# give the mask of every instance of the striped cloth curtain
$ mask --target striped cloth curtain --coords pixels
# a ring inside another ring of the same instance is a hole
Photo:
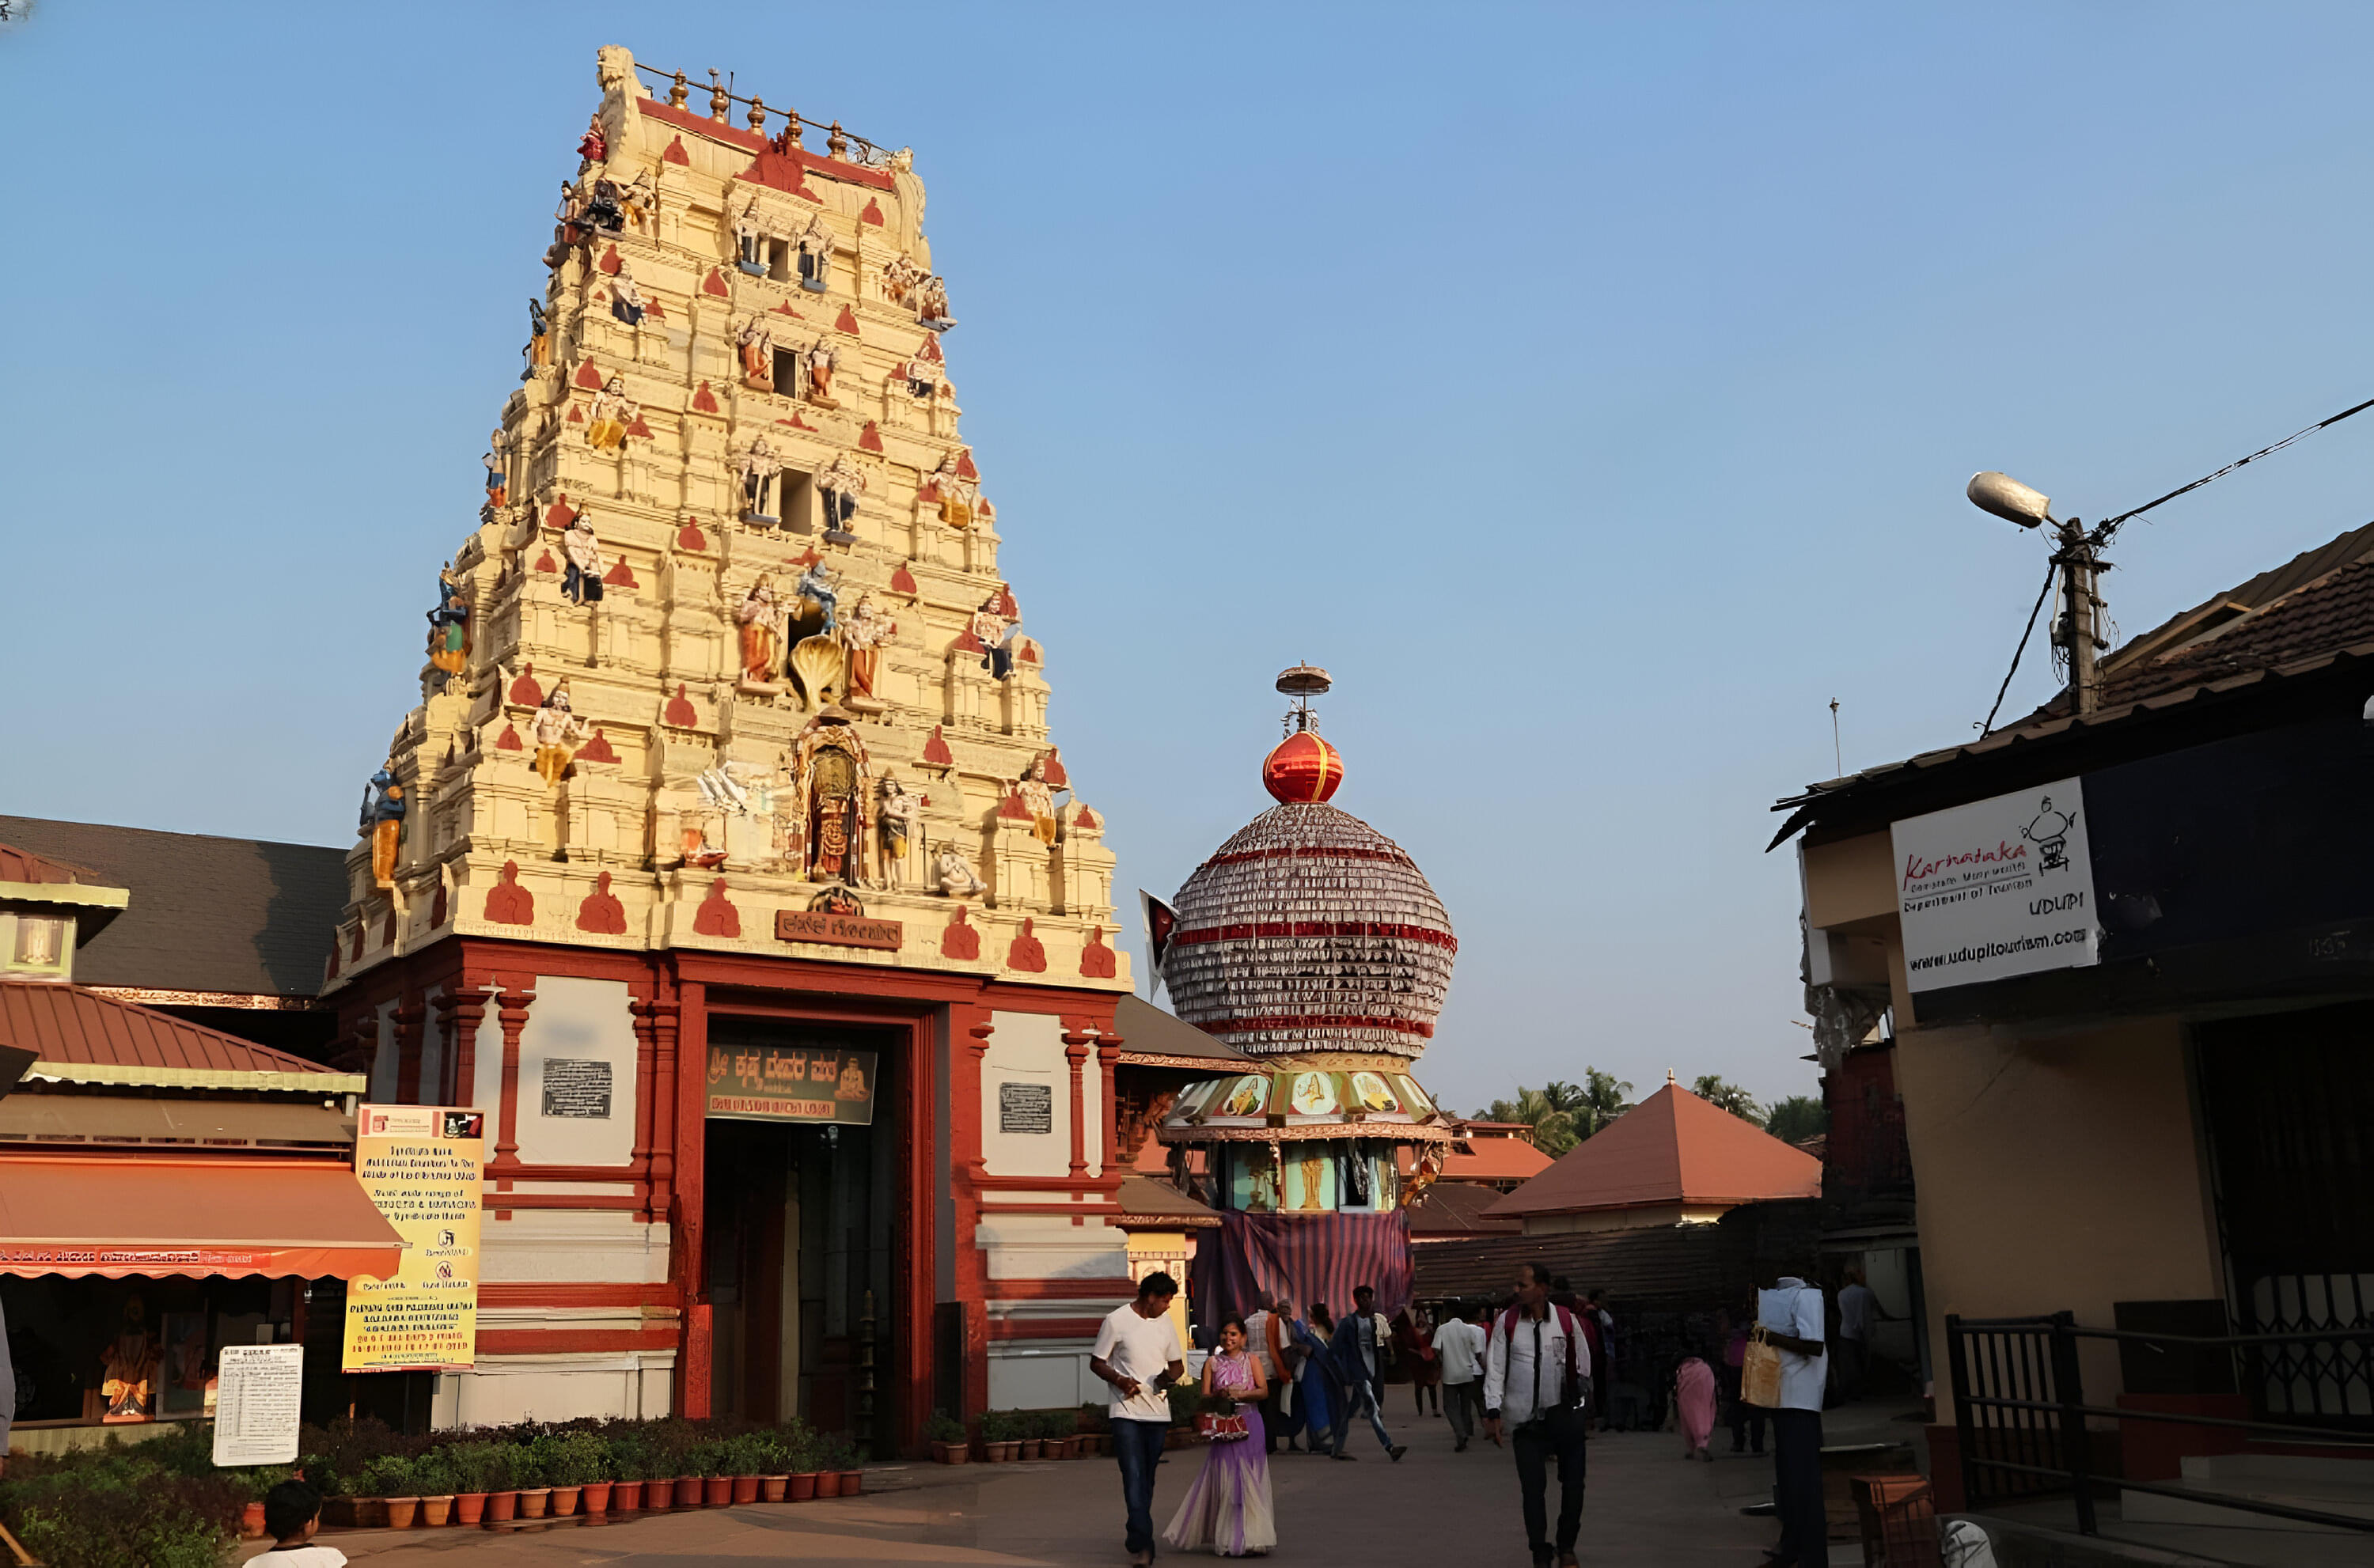
[[[1413,1271],[1406,1214],[1397,1211],[1389,1213],[1258,1214],[1223,1212],[1219,1230],[1202,1232],[1190,1272],[1205,1340],[1216,1343],[1218,1323],[1229,1316],[1248,1316],[1260,1303],[1286,1295],[1303,1310],[1313,1301],[1323,1302],[1337,1319],[1351,1309],[1354,1287],[1367,1283],[1377,1291],[1377,1310],[1390,1316],[1409,1304]]]

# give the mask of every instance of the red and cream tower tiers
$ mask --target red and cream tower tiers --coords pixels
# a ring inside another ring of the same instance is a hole
[[[913,1446],[930,1410],[1075,1405],[1098,1392],[1084,1363],[1095,1319],[1130,1289],[1111,1150],[1115,1003],[1132,982],[1112,941],[1111,864],[1100,817],[1075,794],[1048,727],[1049,660],[998,568],[1001,519],[958,427],[949,295],[921,228],[925,194],[910,156],[602,49],[598,104],[565,181],[521,375],[488,447],[484,507],[442,571],[417,563],[431,606],[421,691],[369,794],[327,991],[379,1100],[483,1106],[493,1117],[478,1353],[473,1371],[437,1377],[439,1422],[667,1410],[804,1417],[887,1446]]]

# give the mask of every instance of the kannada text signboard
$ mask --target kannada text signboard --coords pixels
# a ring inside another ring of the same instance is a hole
[[[1912,992],[1985,982],[2045,970],[2088,966],[2097,964],[2098,923],[2081,781],[2074,778],[1897,822],[1891,828],[1907,983]]]
[[[872,1125],[878,1056],[872,1050],[795,1045],[713,1045],[709,1046],[707,1117],[723,1119]]]
[[[362,1105],[358,1110],[357,1176],[373,1203],[407,1244],[397,1275],[386,1281],[359,1276],[348,1282],[345,1314],[343,1371],[351,1372],[405,1370],[468,1370],[474,1363],[486,1120],[482,1111],[449,1107]]]

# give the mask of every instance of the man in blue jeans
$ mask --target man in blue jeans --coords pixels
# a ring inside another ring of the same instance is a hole
[[[1157,1271],[1140,1281],[1135,1300],[1116,1309],[1100,1324],[1089,1364],[1092,1372],[1111,1386],[1111,1428],[1122,1480],[1126,1513],[1126,1547],[1134,1568],[1146,1568],[1155,1556],[1156,1538],[1151,1511],[1157,1465],[1160,1462],[1171,1417],[1166,1388],[1184,1375],[1183,1351],[1169,1314],[1178,1285],[1169,1273]]]

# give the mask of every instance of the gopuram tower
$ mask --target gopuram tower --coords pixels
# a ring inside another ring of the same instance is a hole
[[[1445,908],[1406,850],[1366,823],[1329,803],[1346,777],[1342,755],[1318,733],[1309,699],[1330,689],[1325,671],[1299,665],[1280,675],[1277,689],[1293,698],[1286,737],[1263,762],[1262,784],[1278,803],[1232,836],[1188,878],[1159,921],[1158,961],[1178,1015],[1263,1065],[1260,1071],[1204,1080],[1182,1089],[1158,1130],[1182,1182],[1221,1211],[1221,1229],[1199,1246],[1192,1270],[1205,1325],[1282,1296],[1348,1311],[1356,1286],[1373,1285],[1387,1314],[1406,1305],[1411,1276],[1406,1206],[1434,1180],[1454,1131],[1413,1074],[1446,999],[1457,945]]]
[[[910,155],[603,49],[599,102],[563,190],[521,374],[488,446],[484,502],[443,568],[420,560],[430,631],[420,691],[371,784],[327,989],[378,1100],[485,1108],[491,1158],[477,1361],[435,1374],[439,1423],[653,1410],[802,1417],[884,1446],[914,1445],[930,1410],[1076,1404],[1094,1394],[1083,1325],[1130,1291],[1110,1158],[1114,1002],[1131,985],[1111,933],[1112,859],[1048,731],[1049,660],[998,567],[1001,519],[960,429],[947,345],[957,321],[922,228],[925,193]]]

